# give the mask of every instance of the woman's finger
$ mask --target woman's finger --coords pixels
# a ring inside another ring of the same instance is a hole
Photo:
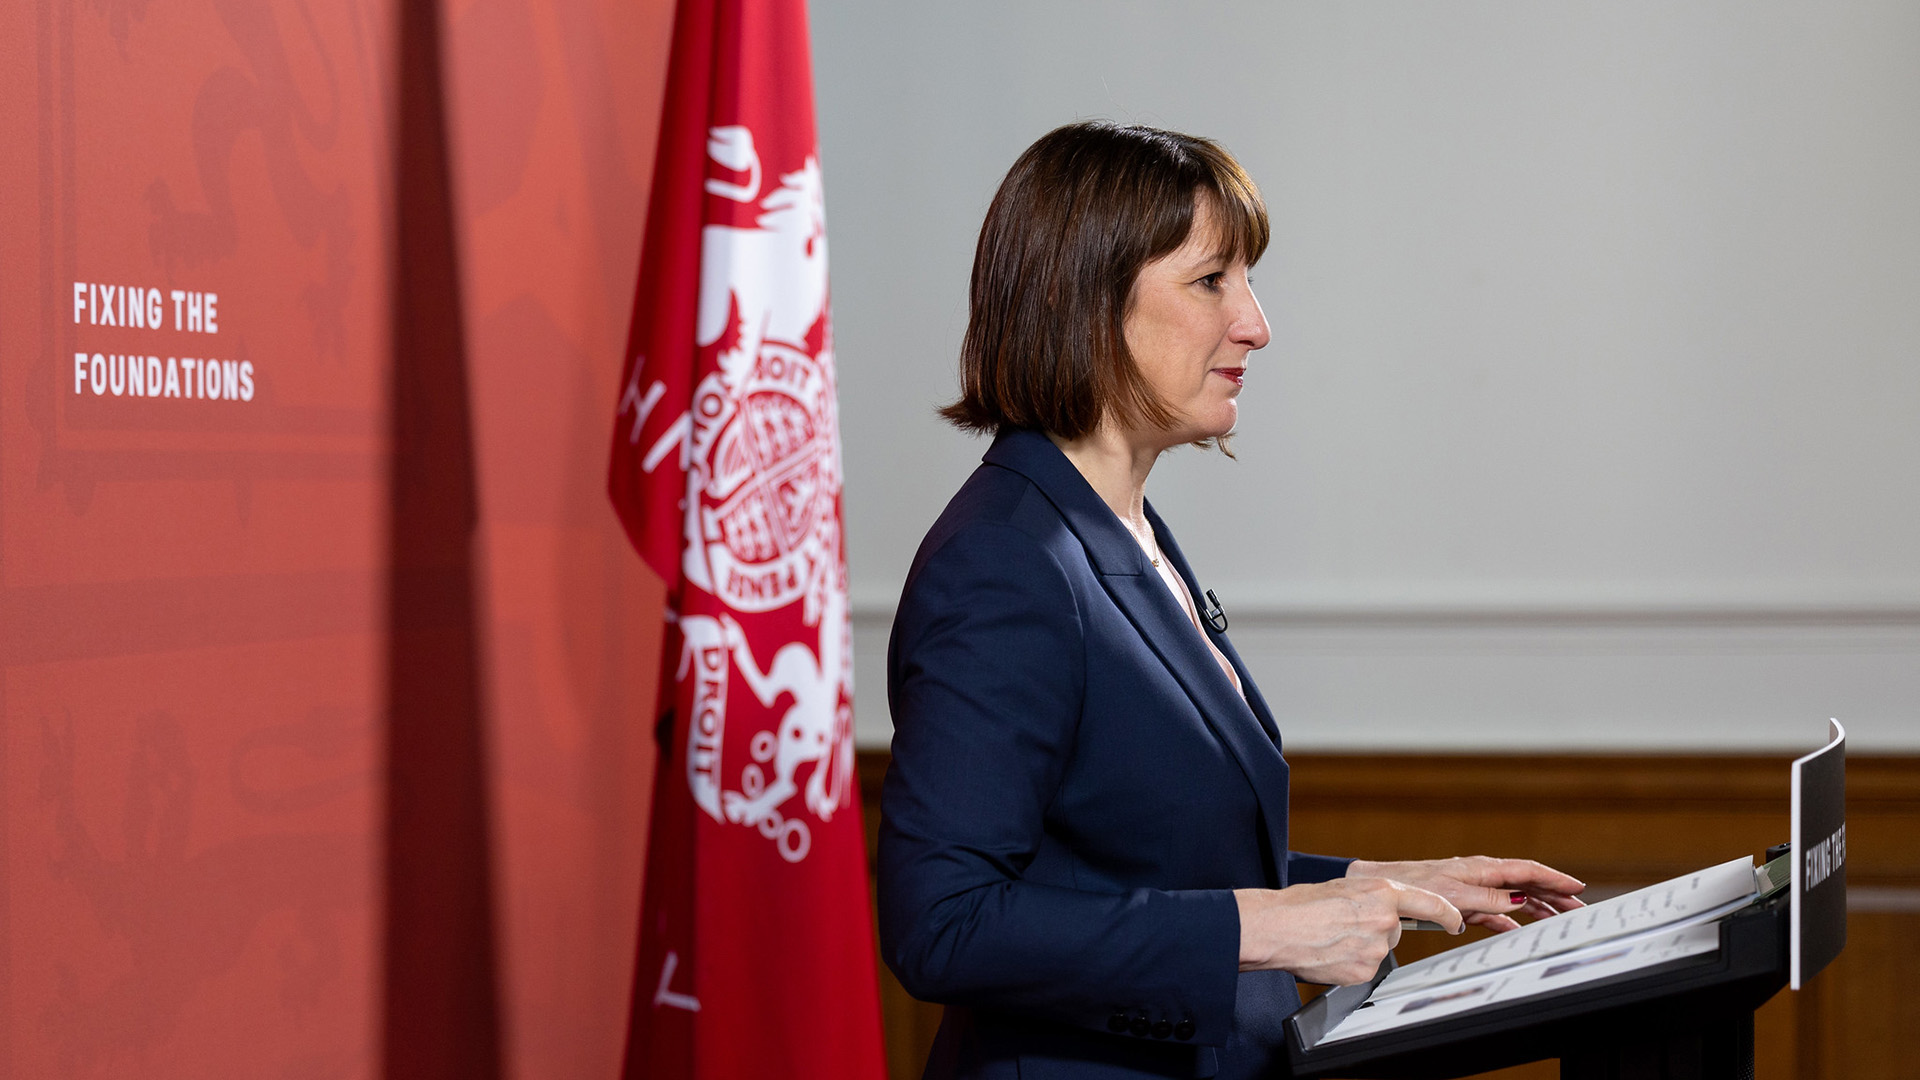
[[[1570,911],[1586,906],[1585,902],[1577,897],[1554,893],[1534,893],[1532,898],[1560,912]]]
[[[1447,893],[1449,899],[1464,912],[1481,912],[1506,915],[1523,910],[1530,900],[1525,892],[1507,888],[1490,888],[1468,885],[1458,885]]]
[[[1402,883],[1395,883],[1392,893],[1399,917],[1423,919],[1440,924],[1450,932],[1457,934],[1464,929],[1464,916],[1460,909],[1443,896],[1423,888]]]
[[[1531,920],[1535,920],[1552,917],[1560,913],[1555,908],[1531,897],[1528,903],[1521,911]]]
[[[1549,893],[1571,896],[1585,890],[1585,882],[1533,860],[1515,859],[1496,859],[1496,872],[1501,880],[1484,884],[1505,886],[1543,895]]]
[[[1508,916],[1486,913],[1476,913],[1466,919],[1467,923],[1489,929],[1496,933],[1503,933],[1520,928],[1520,924]]]

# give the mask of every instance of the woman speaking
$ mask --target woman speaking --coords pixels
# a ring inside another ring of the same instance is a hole
[[[911,567],[894,626],[887,665],[895,739],[883,796],[878,888],[883,956],[912,995],[948,1005],[927,1077],[1255,1077],[1285,1065],[1282,1021],[1300,1005],[1295,982],[1364,982],[1399,939],[1401,917],[1431,920],[1457,933],[1466,921],[1497,929],[1578,905],[1579,881],[1531,861],[1480,857],[1385,864],[1293,852],[1288,845],[1288,768],[1273,715],[1204,598],[1173,536],[1144,497],[1149,472],[1163,451],[1196,442],[1226,448],[1250,355],[1270,339],[1247,272],[1269,243],[1268,215],[1254,185],[1232,156],[1209,140],[1143,127],[1082,122],[1047,133],[1016,161],[991,204],[978,241],[962,360],[962,398],[942,412],[960,427],[995,436],[981,464],[928,533]]]

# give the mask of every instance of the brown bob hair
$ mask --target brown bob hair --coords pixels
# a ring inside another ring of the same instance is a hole
[[[1061,126],[1038,139],[1012,166],[989,207],[979,238],[971,277],[969,321],[961,349],[962,396],[939,414],[963,429],[994,434],[1003,429],[1039,429],[1071,440],[1090,433],[1110,414],[1129,426],[1172,427],[1178,418],[1148,387],[1125,341],[1124,322],[1141,268],[1185,244],[1194,223],[1197,195],[1211,201],[1223,256],[1252,264],[1265,252],[1270,236],[1268,213],[1253,181],[1233,157],[1212,140],[1149,127],[1094,121]]]

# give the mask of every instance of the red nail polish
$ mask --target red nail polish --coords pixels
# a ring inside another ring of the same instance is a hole
[[[1528,896],[1524,893],[1515,891],[1510,894],[1510,899],[1513,904],[1522,904],[1526,902]]]

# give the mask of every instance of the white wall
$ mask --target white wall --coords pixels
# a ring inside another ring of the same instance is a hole
[[[1818,744],[1829,714],[1849,723],[1856,748],[1920,749],[1920,63],[1920,5],[1755,3],[1222,4],[813,0],[816,76],[829,205],[863,743],[885,742],[884,646],[892,605],[920,536],[985,448],[939,424],[931,409],[952,396],[973,238],[998,179],[1025,144],[1057,123],[1095,115],[1179,128],[1220,138],[1264,185],[1276,238],[1255,276],[1275,331],[1244,393],[1237,462],[1189,450],[1163,460],[1148,491],[1214,589],[1294,748],[1771,748]]]

